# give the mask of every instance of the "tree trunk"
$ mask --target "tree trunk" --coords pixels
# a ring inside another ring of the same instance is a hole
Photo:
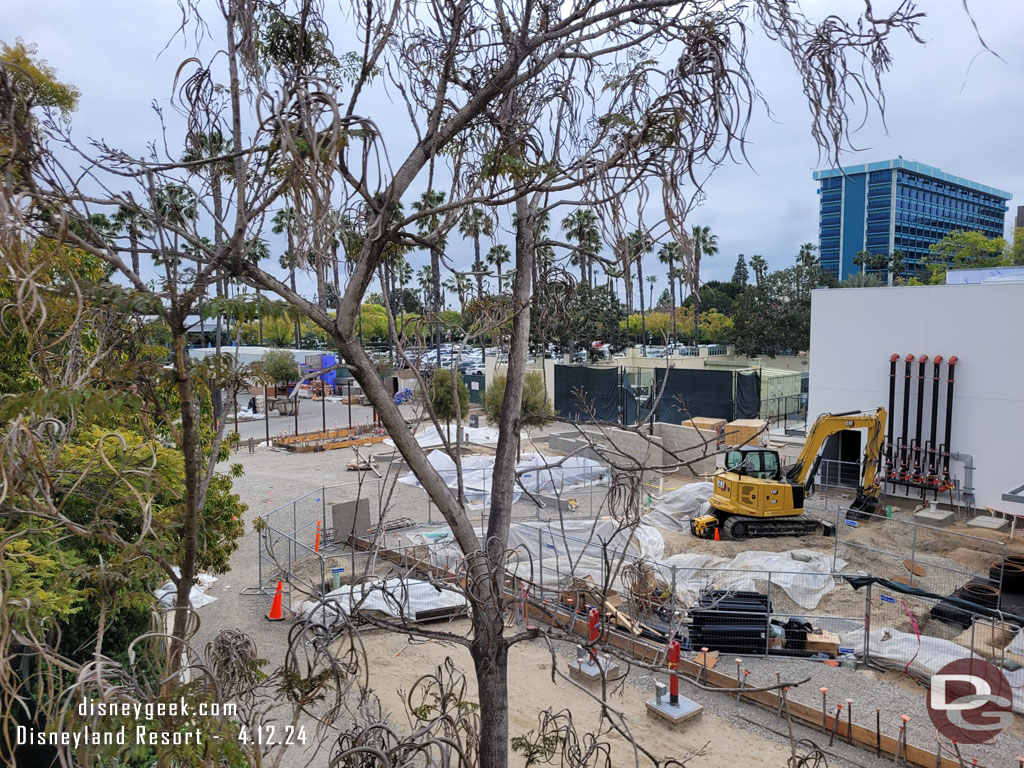
[[[129,228],[128,232],[129,236],[132,262],[132,269],[136,276],[139,276],[140,268],[140,258],[138,244],[138,232],[129,222]]]
[[[642,254],[637,256],[637,277],[639,289],[639,297],[641,320],[641,336],[642,354],[646,358],[647,344],[645,318],[645,307],[643,299],[643,284],[642,259]]]
[[[480,721],[479,759],[481,768],[504,768],[508,767],[509,747],[508,690],[507,678],[508,648],[501,634],[504,625],[500,614],[495,618],[490,611],[475,613],[473,619],[475,634],[471,649],[477,679]]]
[[[671,261],[669,264],[669,279],[671,303],[672,323],[673,345],[678,342],[676,319],[676,300],[675,277],[673,273],[673,267]]]
[[[440,369],[441,361],[441,352],[440,348],[441,340],[441,328],[440,324],[441,304],[440,255],[436,247],[431,247],[430,251],[431,255],[431,265],[432,271],[431,280],[431,284],[432,301],[435,317],[433,324],[433,331],[434,343],[436,346],[436,358],[438,370]]]

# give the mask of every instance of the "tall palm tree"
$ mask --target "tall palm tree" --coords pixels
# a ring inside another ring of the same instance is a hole
[[[681,249],[678,243],[673,241],[663,245],[658,253],[658,260],[667,266],[667,275],[671,299],[672,327],[673,344],[677,341],[676,314],[676,279],[679,275],[675,264],[681,261]]]
[[[214,235],[215,250],[220,251],[226,239],[226,230],[224,224],[223,193],[223,179],[230,178],[234,170],[233,161],[222,157],[231,151],[232,143],[231,138],[226,138],[218,129],[209,133],[194,134],[190,138],[188,148],[181,158],[182,162],[197,164],[189,168],[190,172],[201,173],[209,180],[212,201],[215,230]],[[219,298],[227,293],[228,277],[216,279],[216,294]],[[221,342],[222,313],[218,313],[216,324],[216,349],[220,350]]]
[[[763,280],[767,272],[767,263],[761,255],[756,254],[751,257],[749,264],[749,268],[753,271],[755,280],[755,287],[760,287]]]
[[[430,265],[424,265],[419,271],[417,275],[417,279],[420,290],[422,292],[424,308],[431,305],[434,281],[433,280],[433,271]]]
[[[692,263],[691,270],[691,291],[693,298],[694,324],[694,341],[695,349],[699,348],[699,322],[700,300],[699,294],[700,278],[700,266],[702,257],[711,257],[718,253],[717,236],[711,233],[710,227],[706,226],[694,225],[691,232]]]
[[[654,308],[653,295],[654,288],[658,280],[657,275],[648,275],[646,279],[649,285],[649,293],[648,308],[652,309]]]
[[[496,268],[498,283],[498,293],[500,296],[503,292],[502,273],[502,265],[511,262],[511,253],[507,246],[500,244],[496,244],[489,249],[486,257],[487,263],[492,265]]]
[[[113,214],[112,221],[117,226],[119,231],[127,235],[131,254],[132,270],[135,275],[139,275],[141,267],[139,248],[139,242],[142,235],[150,229],[148,221],[138,210],[120,205],[117,212]]]
[[[272,232],[276,234],[286,234],[287,242],[287,251],[279,257],[281,267],[288,270],[290,288],[293,293],[297,293],[296,282],[296,271],[299,261],[295,248],[294,239],[296,220],[294,208],[289,206],[277,211],[272,218]],[[297,317],[294,326],[295,348],[301,348],[300,327]]]
[[[653,251],[653,241],[645,231],[639,229],[627,236],[627,247],[630,254],[629,261],[636,264],[637,274],[637,283],[639,291],[639,297],[641,321],[641,342],[644,356],[646,356],[646,349],[647,345],[645,315],[644,292],[644,280],[642,267],[643,256]]]
[[[463,213],[459,221],[459,231],[464,237],[472,240],[474,245],[474,259],[472,269],[477,283],[477,299],[483,299],[483,280],[484,264],[481,260],[480,247],[481,237],[493,237],[493,219],[489,213],[480,207],[473,207]]]
[[[260,238],[252,238],[246,241],[245,248],[245,259],[250,263],[257,264],[261,261],[270,257],[270,253],[269,246],[266,241]],[[264,342],[263,327],[262,308],[258,306],[257,315],[258,323],[259,345],[263,346]],[[259,302],[261,294],[258,283],[255,288],[257,300]]]
[[[446,236],[442,233],[433,243],[430,248],[432,289],[430,307],[437,316],[434,321],[434,343],[437,347],[437,363],[440,368],[440,335],[439,314],[442,308],[441,301],[440,255],[446,245]],[[444,203],[446,194],[442,191],[427,190],[421,194],[421,198],[412,204],[413,209],[419,213],[427,214],[416,221],[417,229],[422,236],[426,236],[439,228],[441,224],[441,218],[435,209]]]
[[[567,240],[576,243],[576,248],[571,259],[573,264],[580,267],[582,281],[593,287],[593,264],[601,246],[600,233],[597,223],[597,217],[592,208],[580,208],[563,218],[561,225]]]

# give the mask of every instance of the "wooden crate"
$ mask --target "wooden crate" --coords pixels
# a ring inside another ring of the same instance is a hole
[[[760,419],[739,419],[725,424],[724,444],[729,446],[756,445],[766,445],[768,436],[767,421]]]

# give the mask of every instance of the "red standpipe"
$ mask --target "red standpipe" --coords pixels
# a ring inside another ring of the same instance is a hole
[[[668,654],[668,667],[671,671],[670,676],[670,704],[673,706],[678,706],[679,700],[679,685],[677,672],[680,660],[680,644],[677,640],[673,640],[669,643]]]
[[[940,368],[944,358],[940,355],[936,355],[932,360],[933,364],[933,383],[930,428],[930,438],[926,444],[927,450],[927,473],[926,484],[933,487],[938,483],[936,478],[937,466],[937,448],[938,408],[940,377]]]
[[[948,383],[946,408],[945,439],[942,449],[943,469],[943,477],[941,490],[947,490],[950,486],[949,464],[950,460],[951,424],[953,407],[954,370],[959,358],[951,356],[948,361],[948,367],[947,371]]]
[[[911,389],[911,365],[915,358],[914,354],[908,354],[905,359],[904,386],[902,424],[899,445],[900,468],[899,479],[904,481],[908,479],[909,471],[909,460],[908,429]]]
[[[893,458],[894,442],[895,416],[894,412],[895,402],[896,378],[897,378],[896,365],[900,358],[900,354],[893,354],[890,358],[889,391],[888,408],[888,436],[885,453],[886,461],[886,477],[890,479],[894,479],[895,475]]]
[[[922,479],[923,457],[922,435],[925,376],[926,363],[929,359],[927,355],[921,355],[918,359],[918,386],[915,429],[915,435],[913,443],[913,482],[920,483]]]
[[[600,613],[596,607],[591,607],[588,613],[588,637],[590,661],[597,665],[598,659],[596,651],[596,644],[600,635]]]

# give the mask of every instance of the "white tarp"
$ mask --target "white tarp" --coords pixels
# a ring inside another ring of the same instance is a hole
[[[674,531],[689,532],[689,521],[692,516],[702,514],[709,506],[708,502],[713,492],[713,484],[709,482],[697,482],[684,485],[665,495],[643,518],[646,523]]]
[[[971,651],[951,641],[929,636],[902,632],[889,628],[871,630],[869,654],[871,661],[890,668],[904,669],[922,679],[926,679],[954,660],[971,658]],[[1003,668],[1003,673],[1013,689],[1013,711],[1024,714],[1024,669],[1009,671]],[[841,635],[842,644],[853,648],[855,655],[862,657],[864,653],[864,631],[852,631]]]
[[[499,432],[496,428],[483,427],[477,428],[462,426],[464,442],[482,445],[497,445]],[[419,430],[415,435],[418,444],[423,448],[440,447],[444,445],[442,434],[434,426],[430,425]],[[394,447],[394,441],[389,438],[383,441],[384,445]],[[455,442],[456,433],[453,425],[451,432],[451,442]],[[521,433],[521,439],[525,441],[529,438],[525,433]],[[447,431],[443,436],[447,438]]]
[[[218,598],[206,594],[206,590],[217,581],[216,577],[206,574],[198,574],[197,579],[197,584],[192,586],[190,590],[190,602],[195,609],[213,602]],[[176,599],[177,589],[173,582],[167,581],[154,591],[154,595],[157,599],[160,606],[164,608],[172,608]],[[173,567],[176,576],[181,574],[177,566]]]
[[[394,578],[375,582],[343,586],[326,594],[323,601],[304,601],[299,608],[300,614],[314,621],[329,623],[333,616],[340,614],[348,615],[357,611],[373,611],[395,618],[402,618],[415,621],[417,614],[430,610],[468,608],[468,603],[463,593],[442,588],[426,581]]]
[[[770,574],[771,584],[779,587],[801,608],[808,610],[816,608],[821,599],[836,586],[832,575],[832,554],[805,549],[796,549],[783,552],[745,551],[732,558],[716,557],[697,553],[677,554],[664,559],[660,564],[669,568],[676,567],[676,595],[686,603],[694,602],[701,591],[707,589],[727,589],[741,591],[754,591],[767,589]],[[846,566],[846,562],[838,558],[834,568],[838,573]]]
[[[564,459],[546,457],[539,453],[523,454],[516,468],[517,472],[523,472],[520,483],[532,493],[549,495],[562,493],[577,486],[607,484],[608,470],[597,461],[581,457],[571,457]],[[471,455],[462,457],[463,483],[465,496],[469,504],[489,504],[495,458],[491,456],[477,456]],[[441,451],[434,451],[427,459],[452,490],[458,489],[458,475],[455,461],[447,454]],[[400,482],[417,487],[421,486],[414,474],[410,473],[400,478]],[[513,492],[515,501],[522,495],[520,486],[516,484]],[[547,466],[560,462],[557,466]]]

